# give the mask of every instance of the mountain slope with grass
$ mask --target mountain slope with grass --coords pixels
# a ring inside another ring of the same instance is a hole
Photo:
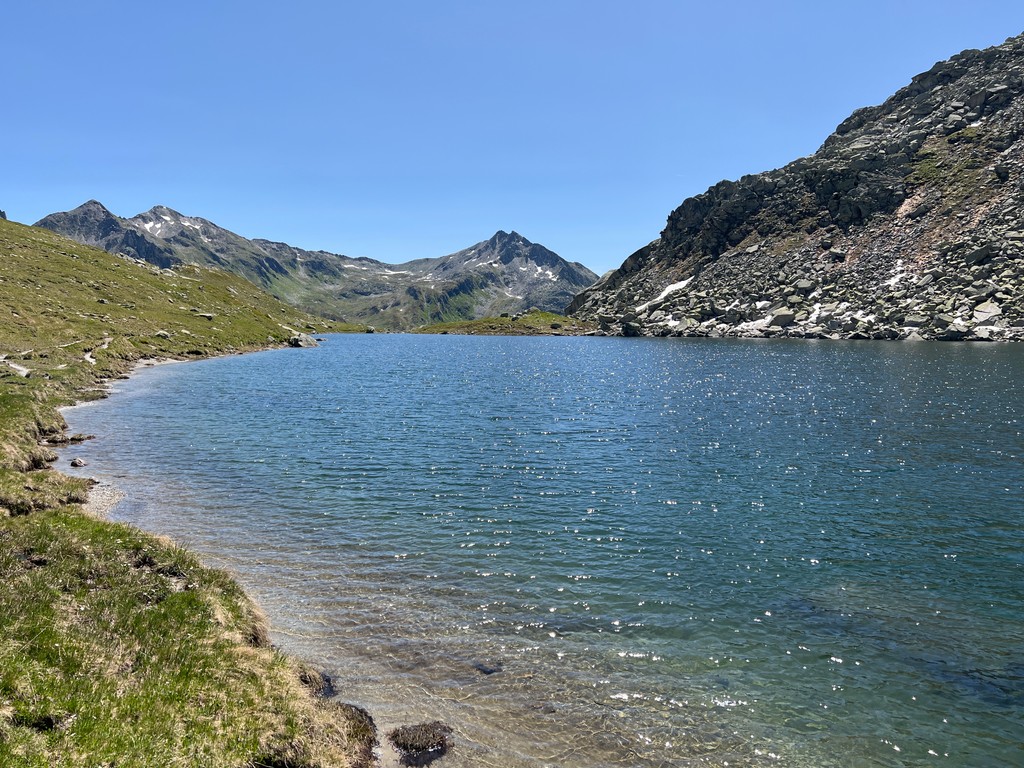
[[[424,326],[413,331],[414,333],[434,334],[512,336],[568,336],[591,335],[597,330],[596,324],[583,322],[557,314],[537,310],[531,312],[501,315],[473,320],[448,322]]]
[[[666,336],[788,336],[806,338],[1024,340],[1024,35],[990,49],[965,51],[923,73],[881,105],[858,110],[838,127],[814,155],[796,160],[783,168],[720,183],[684,202],[670,214],[662,234],[573,300],[567,314],[598,322],[607,334]]]
[[[500,231],[488,240],[449,255],[394,264],[319,251],[309,251],[271,240],[244,238],[205,219],[187,216],[160,205],[128,219],[117,217],[94,199],[71,211],[51,214],[36,224],[82,242],[165,267],[184,263],[219,267],[242,276],[289,304],[327,317],[370,324],[383,329],[402,330],[440,321],[468,320],[534,308],[560,312],[577,292],[592,284],[598,276],[581,264],[567,262],[555,253],[517,234]]]
[[[169,271],[116,257],[49,232],[0,220],[0,765],[11,768],[26,766],[369,766],[375,737],[372,720],[359,709],[316,698],[324,679],[269,646],[265,619],[234,582],[167,541],[89,516],[82,510],[89,484],[51,469],[52,445],[69,440],[58,407],[83,398],[102,396],[103,383],[126,373],[138,358],[156,356],[190,358],[283,344],[296,330],[340,330],[271,298],[246,281],[224,272],[188,266]]]

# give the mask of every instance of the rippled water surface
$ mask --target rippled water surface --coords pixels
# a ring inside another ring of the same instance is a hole
[[[70,427],[99,437],[71,451],[90,462],[85,471],[128,492],[113,516],[176,537],[236,573],[273,619],[277,642],[334,673],[343,699],[367,705],[383,728],[441,717],[457,731],[448,766],[996,766],[1020,764],[1024,741],[1024,352],[1021,346],[368,335],[332,337],[318,349],[279,351],[143,370],[107,400],[67,412]]]

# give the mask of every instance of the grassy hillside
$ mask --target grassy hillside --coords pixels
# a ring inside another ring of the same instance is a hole
[[[88,517],[78,504],[86,499],[87,481],[69,478],[48,467],[49,445],[66,439],[58,406],[101,393],[101,382],[124,373],[141,357],[165,356],[185,358],[247,350],[284,342],[295,331],[346,330],[279,303],[243,280],[220,272],[190,267],[170,272],[116,258],[45,231],[0,220],[0,766],[341,766],[366,764],[374,737],[372,721],[357,709],[316,699],[313,691],[323,679],[269,647],[264,619],[234,583],[173,545],[129,528]]]
[[[597,324],[579,320],[548,312],[533,311],[520,315],[512,315],[505,317],[492,317],[476,320],[447,322],[424,326],[413,331],[415,333],[481,335],[582,335],[597,329]]]

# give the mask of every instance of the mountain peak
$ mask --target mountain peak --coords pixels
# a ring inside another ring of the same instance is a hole
[[[69,211],[51,214],[36,222],[35,226],[46,228],[71,237],[89,245],[100,245],[103,240],[112,234],[121,231],[123,227],[120,219],[99,202],[92,199]]]
[[[173,209],[163,205],[157,205],[144,212],[132,217],[132,221],[142,222],[155,221],[183,223],[191,220],[190,218]]]
[[[164,205],[155,205],[145,213],[157,215],[169,215],[178,218],[187,218],[179,212]]]
[[[146,231],[138,229],[134,219],[123,219],[110,212],[104,205],[93,199],[70,211],[51,214],[36,222],[35,226],[49,229],[85,244],[95,246],[113,253],[141,259],[162,267],[168,267],[181,261],[160,243],[148,237]]]
[[[510,232],[506,232],[503,230],[498,230],[487,242],[492,245],[496,246],[500,246],[508,244],[523,244],[527,246],[534,245],[531,242],[514,230]]]
[[[66,213],[73,214],[100,214],[108,216],[114,215],[101,203],[93,198]]]
[[[517,232],[498,231],[489,239],[447,256],[392,265],[367,258],[354,259],[329,253],[308,251],[267,240],[249,240],[202,218],[186,216],[162,204],[127,219],[116,218],[94,200],[73,212],[50,215],[42,225],[83,242],[165,266],[186,262],[213,266],[232,271],[292,302],[338,319],[369,322],[378,327],[405,329],[432,321],[475,318],[537,307],[552,311],[562,310],[576,292],[592,283],[598,277],[581,265],[570,264],[540,244],[532,243]]]

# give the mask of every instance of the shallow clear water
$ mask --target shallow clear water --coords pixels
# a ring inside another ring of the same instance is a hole
[[[148,369],[116,387],[116,397],[67,412],[70,427],[99,437],[68,452],[90,462],[84,471],[129,493],[113,516],[170,535],[234,571],[272,617],[278,643],[333,672],[342,698],[366,705],[383,727],[441,717],[457,730],[449,766],[689,766],[693,765],[988,766],[1019,764],[1024,744],[1024,349],[1015,346],[757,341],[360,335],[330,337],[325,345]]]

